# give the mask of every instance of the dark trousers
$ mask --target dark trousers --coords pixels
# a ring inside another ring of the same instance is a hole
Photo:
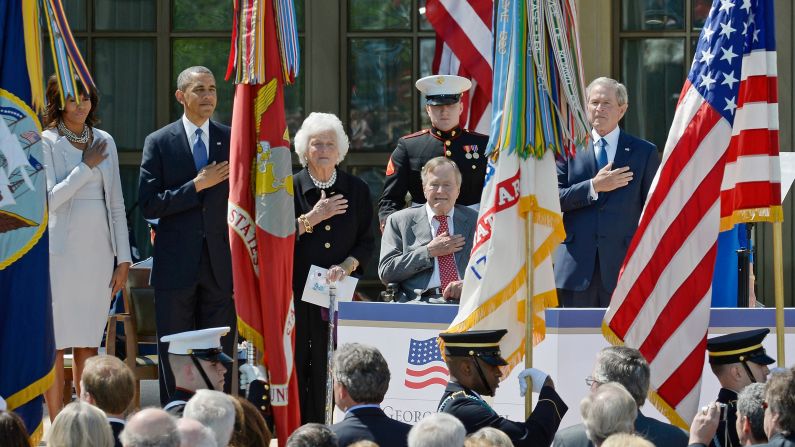
[[[217,283],[212,270],[207,246],[205,241],[200,262],[198,282],[192,287],[176,289],[155,289],[156,322],[158,340],[163,336],[192,330],[226,326],[230,327],[230,332],[221,338],[222,350],[233,359],[235,354],[236,314],[234,300],[229,292],[221,289]],[[160,398],[162,406],[172,400],[170,396],[174,393],[175,381],[168,359],[168,343],[158,342]],[[232,371],[229,367],[225,376],[224,392],[230,393],[232,381]]]
[[[323,320],[321,313],[321,307],[301,301],[299,297],[295,302],[296,312],[296,370],[298,382],[302,425],[310,422],[325,423],[325,412],[326,386],[328,362],[328,322]],[[300,297],[300,291],[296,296]]]
[[[613,290],[606,290],[602,281],[598,254],[597,254],[593,275],[589,285],[584,291],[576,291],[558,288],[557,291],[560,307],[569,308],[605,308],[609,306]]]

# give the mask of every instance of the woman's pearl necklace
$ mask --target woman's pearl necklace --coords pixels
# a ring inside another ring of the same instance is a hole
[[[74,143],[83,144],[88,142],[90,134],[88,125],[84,124],[82,133],[79,136],[70,130],[66,127],[62,120],[59,120],[57,126],[59,130],[70,142]]]
[[[329,180],[325,182],[323,182],[317,179],[308,171],[311,179],[315,185],[319,189],[327,189],[331,187],[335,182],[337,178],[337,172],[338,171],[334,170]]]

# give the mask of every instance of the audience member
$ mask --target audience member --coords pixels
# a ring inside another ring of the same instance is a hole
[[[212,430],[215,436],[216,442],[218,447],[227,447],[231,439],[235,421],[235,407],[231,396],[227,395],[222,392],[203,389],[197,391],[195,395],[189,400],[184,410],[184,416],[195,419]]]
[[[485,402],[481,396],[493,396],[499,384],[499,380],[502,375],[501,367],[508,364],[501,354],[499,346],[500,339],[508,332],[504,329],[494,330],[471,331],[460,333],[441,333],[440,338],[444,341],[445,360],[450,372],[450,379],[438,407],[438,411],[451,414],[459,419],[463,424],[467,433],[472,433],[486,426],[491,426],[505,432],[516,446],[550,445],[560,422],[568,408],[555,391],[553,381],[544,373],[531,367],[519,373],[521,396],[527,391],[521,386],[525,383],[525,377],[531,376],[533,384],[533,392],[539,392],[538,403],[530,416],[524,422],[514,422],[500,416]]]
[[[297,229],[293,262],[293,290],[295,314],[295,369],[299,388],[298,392],[302,422],[324,422],[328,364],[328,318],[326,309],[301,300],[312,264],[327,270],[325,280],[329,282],[340,281],[352,274],[361,275],[372,254],[374,247],[372,202],[368,186],[363,180],[338,168],[348,151],[349,141],[342,123],[334,114],[313,112],[308,115],[295,135],[295,151],[301,164],[304,168],[293,176],[295,221]],[[292,234],[294,224],[286,221],[283,235]],[[286,176],[291,173],[289,169],[279,175]]]
[[[192,398],[197,390],[201,389],[220,390],[224,389],[225,377],[227,366],[232,364],[232,359],[222,351],[221,339],[223,335],[229,331],[229,327],[218,327],[198,330],[169,335],[161,338],[162,342],[168,343],[169,360],[175,383],[175,389],[171,395],[173,399],[164,406],[164,410],[178,417],[182,415],[187,401]]]
[[[465,442],[465,447],[513,447],[513,444],[508,436],[498,429],[491,427],[485,427],[468,436]]]
[[[106,414],[114,435],[115,447],[122,447],[118,438],[126,423],[124,415],[133,399],[135,391],[135,379],[134,375],[127,365],[115,356],[102,355],[88,358],[86,361],[81,381],[81,399],[103,410]]]
[[[412,202],[418,204],[424,203],[421,181],[420,168],[435,156],[444,155],[455,163],[463,175],[460,194],[456,203],[477,209],[482,193],[488,160],[485,154],[489,137],[460,127],[460,118],[463,111],[462,93],[470,90],[472,84],[469,79],[454,75],[433,75],[421,78],[414,85],[426,99],[425,111],[431,123],[431,128],[401,137],[391,155],[386,168],[386,175],[383,192],[379,201],[379,219],[382,230],[388,215],[406,207],[406,194],[410,193]]]
[[[633,397],[637,405],[638,413],[635,422],[634,431],[648,440],[657,447],[683,447],[687,445],[688,437],[684,431],[670,424],[646,416],[639,410],[644,404],[648,393],[650,381],[650,369],[648,363],[641,353],[636,349],[620,346],[610,346],[601,350],[597,356],[592,375],[585,381],[593,393],[602,383],[613,382],[621,384]],[[589,447],[593,445],[585,433],[585,426],[581,423],[559,431],[555,436],[554,445],[558,447]]]
[[[336,436],[329,427],[318,423],[307,423],[298,428],[291,434],[287,440],[286,447],[339,447],[338,441]]]
[[[709,353],[709,361],[711,368],[721,385],[717,401],[725,405],[726,417],[720,421],[714,440],[710,443],[710,447],[737,447],[741,445],[736,427],[736,405],[738,394],[743,388],[752,383],[764,383],[767,379],[769,372],[767,365],[774,363],[774,359],[767,355],[762,343],[769,330],[765,328],[728,334],[708,339],[707,346]]]
[[[23,421],[19,416],[14,413],[0,409],[0,444],[4,447],[30,447],[30,441]]]
[[[742,446],[747,446],[766,443],[768,439],[764,429],[764,424],[765,410],[764,406],[765,398],[765,384],[759,383],[754,383],[747,386],[738,394],[737,407],[737,415],[736,428],[739,440]]]
[[[772,374],[767,384],[763,406],[765,407],[764,427],[769,441],[767,445],[773,447],[795,447],[795,367]]]
[[[52,447],[112,447],[114,443],[113,433],[107,421],[105,413],[101,410],[85,402],[75,401],[63,408],[53,422],[47,436],[47,446]]]
[[[217,447],[217,443],[213,432],[210,428],[206,427],[196,420],[188,417],[182,417],[177,420],[176,424],[180,439],[180,447]]]
[[[588,438],[598,447],[611,435],[618,433],[632,433],[637,415],[637,405],[631,394],[620,384],[613,381],[600,385],[596,390],[585,397],[580,404],[581,413]]]
[[[620,267],[625,257],[629,243],[636,230],[647,195],[659,165],[659,157],[655,145],[624,132],[618,125],[628,107],[627,87],[613,79],[601,77],[591,81],[586,90],[586,113],[592,129],[587,147],[574,157],[561,157],[557,164],[559,195],[567,237],[554,253],[554,270],[559,299],[563,307],[607,307],[617,282]]]
[[[704,407],[697,413],[692,422],[690,427],[689,446],[694,447],[704,447],[710,443],[714,438],[720,422],[724,418],[721,418],[722,411],[725,411],[725,407],[721,411],[721,406],[717,402],[713,402]]]
[[[380,446],[376,443],[372,441],[366,440],[361,440],[354,443],[348,445],[348,447],[378,447]],[[341,444],[339,445],[343,445],[345,444]]]
[[[384,284],[395,283],[399,285],[395,299],[401,302],[416,300],[435,302],[456,301],[460,299],[464,275],[472,246],[478,216],[477,212],[463,205],[456,205],[462,183],[461,174],[456,163],[445,157],[437,157],[430,160],[422,167],[421,174],[425,204],[398,211],[390,215],[386,221],[382,238],[379,265],[379,276]]]
[[[411,428],[408,437],[408,447],[463,447],[466,435],[466,429],[459,419],[447,413],[434,413],[424,418]]]
[[[360,440],[374,441],[382,447],[406,447],[407,438],[411,425],[389,418],[380,407],[389,386],[390,372],[386,361],[377,348],[356,343],[341,345],[336,351],[333,358],[334,389],[335,403],[345,414],[344,420],[331,426],[331,430],[337,435],[339,444],[345,446]]]
[[[168,413],[163,410],[155,408],[148,408],[140,411],[131,416],[126,426],[119,437],[124,447],[179,447],[181,443],[180,436],[176,424],[176,419]]]
[[[236,416],[235,426],[230,444],[233,447],[268,447],[272,438],[272,433],[268,428],[266,422],[261,413],[251,402],[241,397],[234,397],[234,401],[238,403],[242,413],[242,417],[239,424]],[[238,412],[238,404],[234,407]]]
[[[641,436],[636,434],[622,433],[618,433],[610,436],[602,443],[602,447],[654,447],[653,443]]]
[[[157,239],[154,248],[151,283],[155,290],[156,324],[158,337],[199,329],[226,326],[232,328],[222,339],[223,352],[230,356],[235,353],[236,315],[232,291],[232,271],[227,220],[230,128],[211,119],[217,103],[216,82],[212,72],[202,65],[185,68],[178,76],[175,96],[184,112],[180,119],[148,135],[144,141],[138,191],[140,209],[145,219],[158,219]],[[159,360],[160,402],[164,406],[173,399],[175,383],[165,343],[158,343]],[[231,372],[227,371],[223,390],[229,392],[231,388]]]

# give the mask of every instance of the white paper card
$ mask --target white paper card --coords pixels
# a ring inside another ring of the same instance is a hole
[[[795,179],[795,153],[789,152],[780,152],[779,156],[780,160],[781,178],[781,186],[782,190],[781,195],[782,205]]]
[[[325,308],[329,308],[329,285],[326,281],[326,277],[328,269],[312,265],[309,272],[303,293],[302,301],[317,305]],[[344,279],[336,284],[336,298],[338,302],[345,301],[352,301],[358,279],[347,275]]]

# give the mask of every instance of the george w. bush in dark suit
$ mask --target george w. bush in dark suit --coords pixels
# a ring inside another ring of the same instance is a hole
[[[335,353],[333,358],[334,370],[334,390],[335,404],[346,414],[342,421],[331,426],[331,430],[338,436],[338,446],[346,446],[362,440],[373,441],[381,447],[406,447],[408,435],[411,425],[392,419],[386,415],[380,406],[388,388],[390,377],[388,366],[382,355],[376,348],[356,343],[342,345]]]
[[[574,157],[560,159],[557,164],[559,194],[566,235],[564,242],[558,247],[554,255],[554,270],[558,296],[563,307],[607,307],[616,284],[620,268],[639,221],[650,188],[659,165],[659,157],[653,144],[630,135],[619,128],[618,124],[627,109],[627,92],[623,85],[609,78],[597,78],[588,87],[587,114],[592,126],[592,141]]]
[[[151,284],[154,288],[158,339],[166,335],[198,329],[226,326],[236,328],[236,316],[232,292],[231,258],[226,217],[228,191],[230,127],[209,120],[217,102],[215,80],[210,70],[204,67],[190,67],[179,75],[176,96],[186,111],[181,119],[150,134],[145,140],[140,174],[139,203],[145,219],[160,219],[155,238]],[[165,404],[174,392],[174,379],[168,361],[167,344],[158,343],[161,403]],[[231,357],[236,333],[234,329],[221,339],[224,352]],[[227,372],[225,391],[231,386],[231,372]]]

